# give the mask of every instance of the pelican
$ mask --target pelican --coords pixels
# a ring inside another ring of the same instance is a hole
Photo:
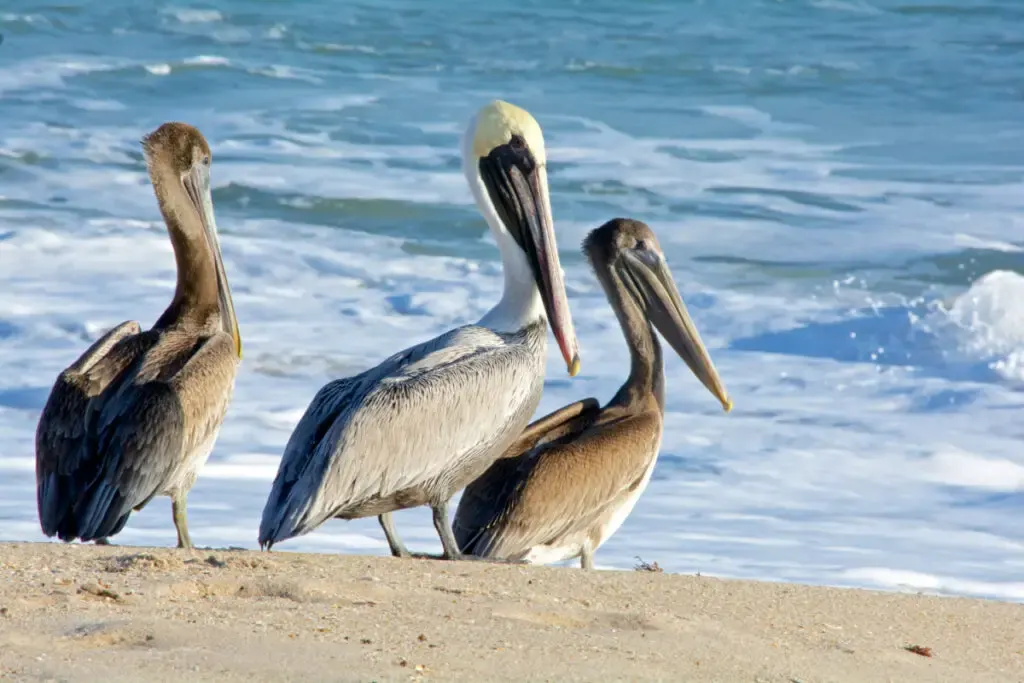
[[[36,436],[37,504],[42,529],[46,536],[104,542],[123,528],[133,510],[142,509],[155,495],[170,495],[179,548],[192,548],[186,513],[187,495],[212,449],[232,395],[242,344],[220,251],[210,189],[210,148],[198,129],[183,123],[166,123],[141,140],[149,174],[173,247],[178,271],[173,300],[151,329],[143,332],[137,321],[126,321],[105,334],[57,377],[38,424]]]
[[[454,532],[463,553],[496,560],[548,563],[580,557],[582,569],[592,569],[594,552],[621,526],[648,484],[656,462],[662,436],[664,407],[664,376],[661,350],[652,323],[728,413],[733,406],[678,292],[655,235],[643,222],[616,218],[591,232],[584,241],[584,250],[615,311],[630,350],[630,376],[609,403],[602,408],[594,397],[572,403],[530,424],[484,475],[470,484],[464,492],[455,515]]]
[[[268,549],[278,542],[310,532],[330,518],[351,519],[377,515],[394,557],[410,556],[393,526],[392,511],[428,505],[447,560],[461,557],[448,520],[448,503],[456,492],[484,472],[521,432],[539,403],[546,366],[546,321],[550,323],[571,377],[579,371],[578,347],[566,297],[551,216],[544,144],[540,126],[527,111],[503,101],[493,101],[475,114],[462,141],[463,170],[474,197],[500,249],[504,273],[504,291],[500,300],[479,322],[457,328],[393,355],[374,368],[327,384],[314,397],[287,444],[260,523],[259,543]]]

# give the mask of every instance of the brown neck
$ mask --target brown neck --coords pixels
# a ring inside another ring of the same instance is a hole
[[[612,400],[613,404],[628,406],[640,409],[647,406],[653,399],[660,412],[664,413],[664,378],[662,354],[660,344],[642,309],[618,272],[613,268],[602,267],[598,273],[612,307],[615,311],[628,346],[631,360],[629,377]]]
[[[216,314],[219,309],[217,278],[213,255],[200,220],[176,172],[172,169],[154,164],[151,170],[151,177],[155,193],[170,236],[177,266],[177,282],[173,300],[155,325],[156,329],[182,325],[199,326],[204,325],[211,314]]]

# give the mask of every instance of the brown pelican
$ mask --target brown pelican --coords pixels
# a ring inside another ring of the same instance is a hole
[[[655,465],[662,435],[664,406],[664,379],[661,349],[651,325],[655,326],[709,391],[717,397],[727,412],[733,406],[677,290],[654,233],[642,222],[616,218],[588,234],[583,248],[614,309],[630,349],[631,365],[629,377],[604,409],[592,398],[573,403],[532,423],[483,476],[466,487],[456,512],[453,529],[463,553],[491,559],[545,563],[580,557],[583,569],[592,568],[594,551],[619,528],[646,487]]]
[[[485,471],[523,429],[540,401],[546,363],[546,320],[550,323],[571,377],[579,368],[577,343],[566,298],[550,210],[544,143],[540,126],[526,110],[496,100],[479,110],[463,139],[463,171],[501,252],[505,279],[502,299],[478,323],[460,327],[399,353],[363,373],[329,383],[317,393],[288,442],[262,516],[258,541],[263,548],[311,531],[330,518],[351,519],[377,515],[394,556],[409,556],[394,528],[391,511],[425,505],[432,507],[434,525],[448,560],[460,557],[448,517],[448,502],[456,492]]]
[[[178,280],[172,302],[150,330],[142,331],[138,322],[126,321],[104,335],[57,378],[41,415],[36,434],[37,502],[43,533],[65,540],[102,541],[121,530],[133,510],[139,510],[157,495],[170,495],[179,548],[191,548],[186,516],[186,497],[215,442],[232,393],[241,350],[238,327],[220,251],[209,184],[210,148],[198,130],[184,123],[165,123],[141,141],[150,177],[175,252]]]

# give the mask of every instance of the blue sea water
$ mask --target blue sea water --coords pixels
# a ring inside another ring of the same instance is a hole
[[[0,531],[0,539],[41,540],[35,513],[33,454],[34,425],[54,377],[106,328],[130,318],[151,325],[173,291],[174,262],[143,166],[139,138],[167,119],[198,125],[213,146],[214,201],[246,350],[234,400],[215,452],[189,500],[193,538],[198,544],[255,546],[259,515],[287,435],[320,385],[485,312],[501,293],[500,261],[461,175],[458,140],[472,113],[496,96],[530,109],[544,128],[557,233],[583,360],[581,376],[569,380],[552,344],[543,412],[586,395],[609,399],[626,375],[625,348],[615,320],[577,248],[586,231],[615,216],[638,217],[656,230],[678,283],[737,407],[726,416],[675,357],[668,361],[669,392],[663,450],[651,486],[619,533],[598,553],[598,565],[629,569],[637,555],[673,571],[1024,599],[1024,396],[1024,115],[1024,5],[1014,0],[919,2],[888,0],[752,0],[748,2],[366,2],[231,0],[214,3],[0,1]],[[375,521],[334,522],[279,549],[383,553],[387,550]],[[167,501],[159,499],[131,521],[117,542],[171,545],[175,540]],[[398,514],[399,529],[414,548],[439,548],[426,509]]]

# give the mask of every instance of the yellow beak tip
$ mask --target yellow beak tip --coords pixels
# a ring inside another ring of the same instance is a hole
[[[574,356],[571,362],[568,367],[568,373],[570,377],[575,377],[578,373],[580,369],[581,364],[578,355]]]
[[[723,402],[723,410],[727,413],[731,412],[733,405],[733,401],[727,397]]]

